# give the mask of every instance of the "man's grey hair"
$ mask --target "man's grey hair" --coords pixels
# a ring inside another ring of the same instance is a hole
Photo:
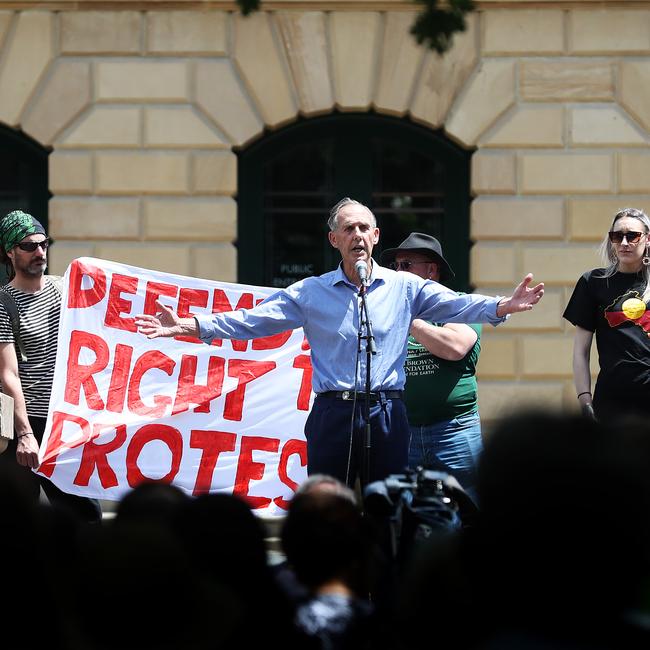
[[[357,205],[367,210],[371,216],[373,221],[373,228],[377,227],[375,215],[372,212],[367,206],[356,200],[346,197],[345,197],[332,207],[328,221],[328,226],[331,232],[332,231],[336,230],[338,226],[338,218],[341,210],[349,205]]]
[[[356,504],[357,500],[355,492],[338,479],[328,474],[314,474],[308,476],[298,487],[296,494],[312,493],[327,492],[335,494],[344,498]]]

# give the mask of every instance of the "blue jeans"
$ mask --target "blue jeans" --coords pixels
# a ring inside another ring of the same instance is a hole
[[[483,447],[482,442],[479,413],[475,411],[451,420],[425,426],[410,426],[409,466],[413,468],[420,466],[447,471],[454,476],[472,499],[476,502],[476,472],[478,460]]]

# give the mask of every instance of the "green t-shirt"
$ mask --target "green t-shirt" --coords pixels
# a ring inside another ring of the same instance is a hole
[[[469,325],[477,334],[477,341],[464,358],[457,361],[451,361],[438,358],[430,353],[410,336],[408,342],[408,349],[405,364],[406,381],[405,400],[409,423],[418,426],[424,426],[473,412],[477,407],[477,384],[475,376],[480,350],[481,326],[473,324]],[[443,324],[434,323],[435,327]]]

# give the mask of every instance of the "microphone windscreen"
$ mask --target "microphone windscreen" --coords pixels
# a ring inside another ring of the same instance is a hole
[[[363,280],[367,279],[367,265],[365,261],[360,260],[355,263],[355,270],[360,279]]]

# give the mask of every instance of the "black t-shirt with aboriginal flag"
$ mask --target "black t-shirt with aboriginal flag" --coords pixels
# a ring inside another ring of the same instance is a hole
[[[578,280],[563,316],[573,324],[595,333],[600,369],[593,398],[595,409],[600,405],[620,403],[621,398],[627,405],[638,402],[640,410],[650,411],[650,309],[642,299],[645,283],[642,273],[618,273],[605,278],[605,269],[595,269],[586,273]]]

